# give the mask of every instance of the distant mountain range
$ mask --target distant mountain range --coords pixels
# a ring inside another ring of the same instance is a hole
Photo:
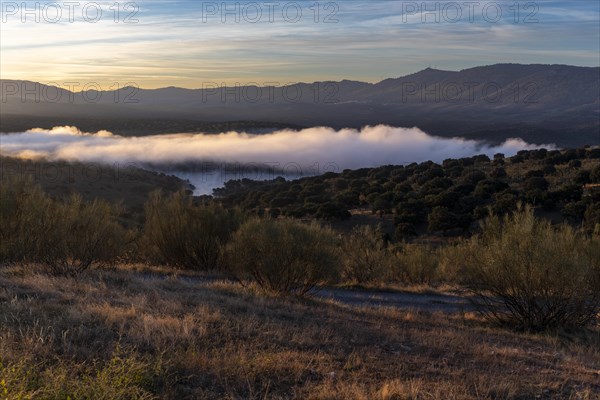
[[[243,129],[247,126],[258,129],[324,125],[339,128],[381,124],[409,127],[416,126],[431,134],[441,136],[457,136],[496,142],[517,136],[534,143],[555,143],[561,146],[579,146],[587,144],[600,144],[600,68],[548,65],[497,64],[456,71],[443,71],[429,68],[403,77],[387,79],[375,84],[353,81],[303,83],[278,87],[243,86],[226,88],[207,83],[203,89],[187,89],[172,87],[151,90],[128,87],[115,91],[72,92],[27,81],[1,80],[0,132],[21,131],[28,128],[70,124],[86,130],[107,129],[123,135],[141,135],[170,132],[211,131],[227,125]]]

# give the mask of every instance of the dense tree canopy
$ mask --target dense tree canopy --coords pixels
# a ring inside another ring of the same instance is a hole
[[[584,194],[584,185],[600,182],[600,149],[587,147],[583,149],[519,151],[517,155],[509,157],[497,153],[492,159],[484,155],[457,159],[446,159],[440,165],[430,161],[405,165],[388,165],[375,168],[366,168],[304,178],[290,182],[280,178],[270,181],[255,182],[247,180],[231,181],[214,193],[224,205],[239,206],[247,211],[300,218],[316,218],[331,221],[349,219],[353,210],[367,211],[379,216],[389,216],[396,226],[396,238],[402,240],[427,231],[441,233],[456,230],[466,232],[477,226],[476,221],[486,217],[489,213],[504,214],[514,211],[519,203],[529,203],[546,211],[556,211],[568,222],[579,223],[596,218],[595,197]]]

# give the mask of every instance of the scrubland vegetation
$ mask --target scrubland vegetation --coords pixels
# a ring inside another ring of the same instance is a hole
[[[29,179],[3,179],[0,197],[0,397],[65,399],[210,398],[394,399],[543,398],[596,399],[600,394],[600,231],[595,211],[598,205],[597,193],[568,194],[559,179],[546,185],[527,177],[522,183],[542,197],[572,196],[567,204],[582,202],[583,218],[554,224],[550,217],[538,216],[545,206],[523,200],[520,192],[503,211],[498,209],[499,198],[487,204],[479,222],[460,237],[424,234],[409,240],[403,233],[421,227],[398,225],[395,237],[372,223],[341,230],[330,217],[293,219],[285,211],[256,213],[213,200],[193,198],[185,192],[151,194],[137,225],[123,219],[124,207],[101,200],[85,201],[79,196],[50,196]],[[320,285],[399,288],[412,286],[449,287],[471,292],[476,309],[455,314],[345,305],[309,296]],[[432,232],[449,230],[463,217],[434,203],[417,211]],[[586,182],[600,181],[600,170],[590,148],[583,163],[568,168],[585,168]],[[399,195],[411,185],[406,181],[393,191]],[[453,204],[468,204],[466,191]],[[420,188],[441,177],[428,176]],[[457,184],[444,184],[453,193]],[[379,184],[390,188],[384,176]]]
[[[502,215],[515,211],[518,203],[535,204],[538,213],[557,222],[566,222],[575,226],[583,224],[591,232],[600,221],[600,189],[585,191],[584,185],[600,183],[600,148],[575,149],[548,151],[544,149],[520,152],[511,158],[498,153],[491,159],[484,155],[458,159],[448,159],[439,164],[429,162],[350,170],[292,181],[282,179],[260,182],[245,180],[229,181],[224,188],[216,191],[225,206],[238,206],[251,213],[289,216],[295,218],[316,218],[334,221],[348,218],[358,210],[368,210],[381,221],[390,221],[395,228],[386,233],[400,241],[427,236],[456,236],[469,235],[479,230],[479,222],[488,215],[490,207],[495,214]]]

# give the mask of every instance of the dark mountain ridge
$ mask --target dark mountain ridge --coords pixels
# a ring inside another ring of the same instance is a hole
[[[417,126],[431,134],[442,136],[459,136],[496,142],[518,136],[525,140],[573,147],[588,144],[600,144],[600,68],[553,65],[496,64],[455,71],[446,71],[429,68],[406,76],[387,79],[375,84],[348,80],[301,83],[280,87],[237,86],[225,88],[212,83],[198,90],[172,87],[156,89],[138,89],[127,87],[114,91],[97,91],[74,92],[25,81],[1,80],[2,99],[0,132],[37,127],[26,121],[31,117],[45,118],[73,123],[85,118],[95,120],[101,130],[103,120],[119,134],[150,134],[162,132],[149,128],[131,129],[132,121],[143,121],[149,118],[164,121],[157,126],[173,124],[183,129],[198,122],[256,121],[295,126],[312,126],[323,125],[339,128],[379,124],[403,126]]]

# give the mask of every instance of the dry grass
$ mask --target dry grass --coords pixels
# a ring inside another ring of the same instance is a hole
[[[489,399],[600,399],[600,330],[574,335],[526,335],[493,328],[474,315],[442,315],[382,308],[356,308],[329,301],[287,299],[257,295],[258,291],[224,281],[207,282],[170,276],[155,270],[152,275],[118,267],[111,271],[90,271],[76,279],[39,275],[16,267],[0,270],[0,398],[78,399],[83,398],[123,399],[131,398],[210,399]]]

